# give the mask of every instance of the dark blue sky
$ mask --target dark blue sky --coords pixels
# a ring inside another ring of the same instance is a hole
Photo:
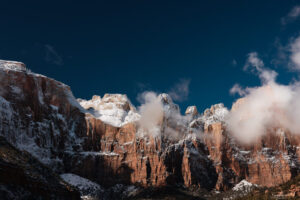
[[[247,0],[166,1],[154,1],[138,0],[136,1],[87,1],[90,3],[74,3],[70,1],[49,1],[49,3],[37,3],[21,2],[1,3],[0,22],[0,58],[5,59],[23,61],[32,71],[46,75],[70,85],[75,96],[89,99],[93,94],[118,93],[127,94],[134,104],[138,105],[136,98],[137,94],[145,90],[152,90],[158,92],[167,92],[182,78],[191,80],[188,100],[179,103],[183,111],[189,104],[196,105],[201,110],[215,103],[224,102],[229,108],[236,97],[229,94],[229,90],[236,82],[244,86],[260,85],[259,79],[251,74],[242,70],[247,54],[253,51],[257,51],[268,67],[273,68],[279,72],[279,82],[287,83],[296,74],[288,71],[283,65],[274,66],[270,64],[276,55],[276,40],[284,44],[288,42],[289,38],[297,36],[300,30],[300,24],[297,20],[284,26],[280,22],[297,3],[297,1],[279,0]],[[237,64],[233,66],[233,59]]]

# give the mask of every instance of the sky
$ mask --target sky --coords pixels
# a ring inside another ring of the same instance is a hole
[[[261,79],[246,68],[250,53],[255,53],[264,63],[264,67],[275,70],[278,74],[277,81],[283,84],[287,84],[294,80],[299,80],[298,71],[293,65],[292,52],[292,44],[300,34],[300,1],[288,0],[235,0],[159,1],[148,1],[144,0],[130,1],[82,1],[75,3],[71,1],[52,1],[47,3],[26,1],[12,2],[2,2],[0,16],[0,59],[22,61],[33,71],[50,77],[65,83],[70,86],[76,98],[90,99],[94,94],[102,96],[106,93],[116,93],[127,94],[131,101],[138,107],[138,95],[144,91],[165,92],[171,94],[175,102],[179,104],[183,113],[188,105],[196,105],[200,112],[214,104],[223,102],[229,109],[238,96],[229,92],[236,83],[243,87],[251,87],[260,85]]]

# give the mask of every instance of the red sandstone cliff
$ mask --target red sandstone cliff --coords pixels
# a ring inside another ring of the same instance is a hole
[[[197,187],[209,189],[228,190],[243,179],[256,184],[266,186],[273,186],[287,181],[299,173],[299,137],[279,129],[272,131],[253,145],[249,146],[242,145],[234,140],[227,131],[224,119],[229,111],[220,104],[208,108],[203,114],[199,114],[196,107],[188,107],[185,117],[180,114],[178,106],[174,104],[168,95],[164,94],[159,96],[163,109],[164,115],[158,126],[159,135],[143,134],[139,122],[140,115],[125,95],[105,95],[102,99],[96,96],[90,101],[75,99],[69,87],[59,82],[44,76],[29,72],[22,63],[0,61],[0,134],[16,147],[21,150],[26,150],[45,164],[52,167],[57,173],[73,173],[89,179],[104,186],[110,186],[119,183],[140,185],[146,187],[152,186],[181,185],[188,187]]]

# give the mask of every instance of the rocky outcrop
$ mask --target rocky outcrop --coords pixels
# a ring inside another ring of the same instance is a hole
[[[172,185],[180,185],[185,187],[224,190],[228,190],[244,179],[250,183],[266,186],[273,186],[287,181],[299,173],[299,150],[300,138],[279,128],[275,129],[252,145],[248,146],[239,143],[227,132],[225,120],[229,110],[222,104],[217,104],[199,114],[195,106],[190,107],[185,111],[186,115],[181,115],[179,108],[167,94],[162,94],[157,97],[162,105],[164,115],[157,127],[159,134],[154,135],[144,130],[138,122],[141,116],[125,95],[115,94],[107,94],[103,97],[95,96],[91,100],[75,99],[69,87],[59,82],[44,76],[32,73],[21,63],[0,61],[0,134],[16,147],[21,150],[26,150],[46,165],[51,166],[56,173],[72,173],[96,182],[105,187],[113,186],[118,183],[139,185],[145,187],[158,187]]]

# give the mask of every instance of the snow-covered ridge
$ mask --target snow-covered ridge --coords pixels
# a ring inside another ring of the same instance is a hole
[[[93,96],[92,100],[77,99],[81,106],[85,109],[96,118],[100,119],[101,120],[106,123],[110,124],[117,127],[120,127],[128,123],[138,121],[140,118],[140,116],[126,95],[118,94],[105,94],[102,99],[100,96]]]
[[[90,100],[80,99],[76,99],[79,103],[86,111],[88,113],[92,114],[95,118],[99,119],[108,124],[112,125],[116,127],[120,127],[128,123],[136,122],[140,120],[141,116],[134,106],[131,103],[127,96],[122,94],[106,94],[102,97],[95,95]],[[227,108],[223,104],[219,104],[213,105],[210,109],[206,109],[203,114],[199,114],[197,110],[196,106],[189,106],[186,110],[185,115],[188,117],[179,117],[183,119],[184,123],[188,120],[200,121],[207,125],[217,122],[224,122],[225,118],[229,112]],[[181,115],[179,106],[175,104],[169,95],[165,93],[161,93],[158,97],[162,104],[165,117],[170,118],[177,118]]]

